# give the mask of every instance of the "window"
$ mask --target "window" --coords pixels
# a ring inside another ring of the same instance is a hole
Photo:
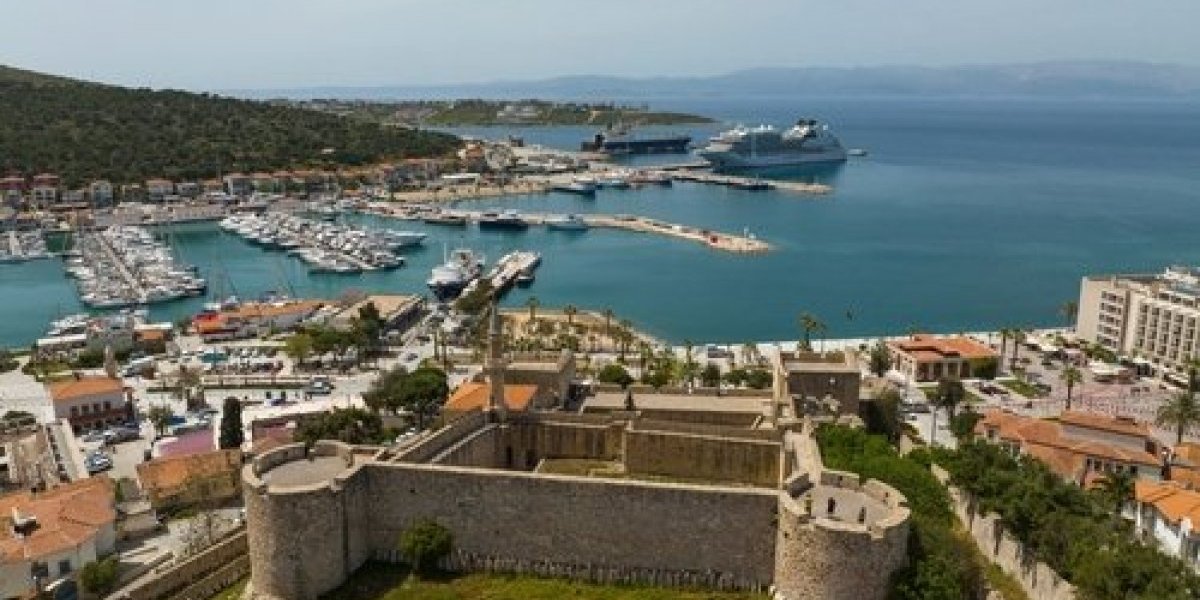
[[[70,573],[72,569],[71,563],[69,559],[59,561],[58,567],[60,576],[64,576]]]

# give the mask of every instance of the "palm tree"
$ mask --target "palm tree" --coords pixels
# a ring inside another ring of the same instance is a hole
[[[743,366],[748,366],[755,358],[758,353],[758,347],[752,343],[748,342],[741,346],[741,355]]]
[[[578,312],[578,308],[572,304],[568,304],[563,308],[563,312],[567,318],[567,322],[569,327],[573,327],[573,320],[575,316]]]
[[[1059,307],[1059,311],[1066,321],[1068,329],[1072,328],[1078,313],[1078,303],[1074,300],[1065,302]]]
[[[957,379],[943,378],[938,383],[933,399],[934,408],[932,415],[931,445],[935,445],[937,409],[945,409],[949,418],[954,418],[957,407],[966,397],[966,391],[961,381]]]
[[[1018,328],[1011,331],[1010,334],[1013,340],[1012,355],[1010,363],[1014,367],[1017,363],[1018,353],[1020,345],[1025,341],[1026,335],[1024,331]]]
[[[531,324],[536,320],[536,312],[539,306],[539,302],[536,296],[530,296],[525,303],[529,310],[529,320]]]
[[[1001,338],[1001,342],[1000,355],[1002,358],[1006,353],[1008,340],[1012,334],[1012,330],[1008,328],[1000,328],[999,333]]]
[[[1187,360],[1185,364],[1188,371],[1188,391],[1193,394],[1200,392],[1200,357],[1192,357]]]
[[[609,308],[605,308],[602,313],[605,319],[605,334],[606,336],[610,335],[611,325],[611,321],[614,316],[614,312]]]
[[[1159,406],[1156,414],[1155,423],[1161,427],[1173,427],[1177,434],[1177,445],[1181,444],[1185,433],[1191,428],[1200,423],[1200,403],[1197,403],[1195,396],[1187,391],[1183,391],[1178,393],[1165,403]]]
[[[1072,394],[1074,386],[1082,382],[1083,378],[1081,371],[1077,368],[1073,366],[1067,366],[1061,373],[1060,377],[1066,386],[1067,390],[1066,403],[1066,410],[1071,410],[1072,398]]]
[[[1111,508],[1115,516],[1119,516],[1123,507],[1133,497],[1134,489],[1134,477],[1128,470],[1110,472],[1097,482],[1097,491]]]
[[[811,339],[813,333],[818,332],[822,332],[826,330],[826,325],[822,322],[813,314],[806,312],[802,312],[799,316],[799,323],[803,333],[802,349],[807,350],[812,350]]]

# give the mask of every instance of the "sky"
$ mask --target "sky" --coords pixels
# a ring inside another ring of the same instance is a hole
[[[0,64],[124,85],[209,90],[282,88],[313,86],[416,85],[535,79],[566,75],[597,74],[641,77],[709,75],[755,67],[806,66],[947,65],[1083,59],[1124,60],[1193,64],[1200,60],[1200,0],[643,0],[580,1],[576,0],[285,0],[14,0],[3,3]]]

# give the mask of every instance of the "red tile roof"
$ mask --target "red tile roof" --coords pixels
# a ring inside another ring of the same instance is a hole
[[[108,393],[124,393],[124,382],[120,379],[100,376],[98,377],[84,377],[76,379],[71,379],[52,383],[48,386],[50,395],[54,402],[63,402],[86,396]]]
[[[924,362],[940,361],[946,358],[957,357],[969,360],[998,357],[998,353],[990,347],[967,337],[950,337],[940,338],[922,334],[918,334],[907,340],[899,340],[888,342],[893,349],[912,355],[918,360]]]
[[[0,496],[0,563],[42,559],[78,546],[96,535],[100,529],[113,523],[116,519],[114,485],[107,476],[102,475],[55,487],[48,491],[35,494],[25,491]],[[35,517],[37,526],[29,536],[20,537],[13,533],[11,520],[15,512],[23,517]]]
[[[469,382],[461,385],[454,391],[445,405],[446,410],[456,412],[466,412],[476,409],[483,409],[487,404],[489,393],[489,383]],[[526,411],[537,391],[537,385],[523,385],[510,384],[504,386],[505,404],[509,411]]]

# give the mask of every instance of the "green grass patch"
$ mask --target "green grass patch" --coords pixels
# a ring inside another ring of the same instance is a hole
[[[964,403],[967,404],[982,403],[983,399],[972,391],[971,389],[964,387]],[[927,385],[918,387],[930,401],[935,397],[937,390],[937,385]]]
[[[368,563],[358,570],[345,584],[323,596],[321,600],[555,600],[566,598],[585,600],[766,600],[767,596],[753,593],[739,593],[638,586],[607,586],[567,580],[503,574],[450,574],[421,578],[411,577],[407,567],[380,563]]]
[[[211,600],[240,600],[245,589],[249,582],[249,578],[247,576],[210,599]]]
[[[1028,398],[1039,398],[1041,394],[1038,389],[1022,380],[1017,379],[1001,380],[999,383],[1010,390]]]

